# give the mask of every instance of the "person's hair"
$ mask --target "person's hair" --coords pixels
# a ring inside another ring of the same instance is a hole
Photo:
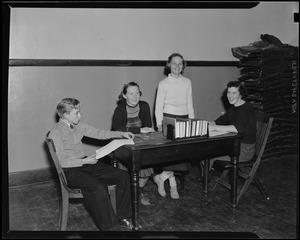
[[[79,107],[80,103],[80,101],[74,98],[63,98],[58,104],[56,110],[57,110],[57,114],[61,117],[62,117],[64,113],[68,113],[69,114],[72,110],[73,109],[77,109]]]
[[[232,81],[228,82],[226,90],[226,94],[228,90],[228,88],[233,87],[234,87],[238,88],[238,90],[240,94],[242,99],[245,100],[248,95],[248,93],[246,87],[245,87],[243,82],[237,81]]]
[[[183,67],[182,71],[184,70],[187,64],[182,55],[178,53],[175,53],[171,54],[168,58],[166,65],[166,68],[169,68],[170,70],[170,64],[173,58],[176,57],[180,57],[182,59]]]
[[[123,97],[123,94],[126,95],[128,87],[133,86],[137,86],[141,97],[142,95],[142,91],[141,93],[139,85],[135,82],[131,81],[133,82],[130,82],[126,84],[124,84],[121,92],[119,96],[119,101],[122,101],[126,99]]]

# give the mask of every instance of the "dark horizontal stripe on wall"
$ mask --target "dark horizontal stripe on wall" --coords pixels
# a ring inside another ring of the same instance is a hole
[[[155,60],[98,60],[68,60],[64,59],[60,60],[56,59],[9,59],[9,66],[13,67],[24,66],[118,66],[122,67],[122,66],[126,67],[135,66],[165,66],[167,61]],[[238,61],[187,61],[187,66],[238,66]]]

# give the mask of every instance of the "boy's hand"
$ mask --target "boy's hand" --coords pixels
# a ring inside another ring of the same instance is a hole
[[[92,155],[92,156],[84,158],[83,160],[82,158],[83,164],[94,164],[98,162],[97,158],[96,160],[96,155]]]
[[[122,137],[129,139],[134,139],[135,135],[133,133],[129,132],[122,132]]]

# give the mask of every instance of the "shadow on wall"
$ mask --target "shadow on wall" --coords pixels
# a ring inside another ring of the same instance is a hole
[[[51,169],[55,169],[55,166],[53,162],[52,157],[49,150],[46,140],[46,138],[51,129],[49,129],[49,131],[45,133],[45,139],[43,143],[43,148],[46,153],[46,158],[51,168]]]

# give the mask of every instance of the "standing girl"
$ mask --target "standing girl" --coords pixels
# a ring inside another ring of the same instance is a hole
[[[176,117],[185,118],[194,118],[194,111],[192,97],[192,87],[191,80],[181,75],[181,74],[186,66],[186,63],[182,55],[178,53],[174,53],[168,57],[166,66],[166,70],[168,70],[168,77],[160,81],[158,87],[156,99],[155,110],[155,114],[158,131],[162,131],[162,122],[164,116],[176,118]],[[171,198],[175,199],[179,199],[179,195],[177,190],[177,186],[173,171],[185,171],[189,170],[189,163],[179,163],[181,164],[172,165],[164,167],[162,173],[153,177],[154,181],[158,186],[158,191],[161,196],[165,198],[166,194],[164,187],[164,181],[169,178],[170,188],[170,192]]]

